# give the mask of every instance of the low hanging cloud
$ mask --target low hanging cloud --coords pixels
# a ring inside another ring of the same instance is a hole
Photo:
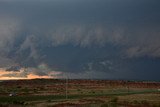
[[[74,60],[79,60],[79,58],[70,59],[70,61],[66,59],[61,59],[59,55],[54,53],[54,50],[64,46],[64,47],[69,44],[73,46],[73,51],[76,47],[82,49],[88,49],[92,50],[92,48],[96,47],[101,48],[105,48],[108,44],[114,47],[118,47],[119,54],[119,58],[124,57],[124,56],[128,59],[136,57],[150,56],[151,57],[159,57],[160,55],[158,51],[160,45],[158,41],[159,39],[159,32],[153,28],[150,28],[150,31],[145,31],[146,29],[140,27],[138,28],[131,27],[131,28],[123,26],[114,26],[110,27],[106,25],[100,24],[90,24],[92,25],[85,24],[81,24],[73,23],[71,24],[61,24],[55,27],[50,28],[47,33],[39,28],[43,34],[47,35],[39,35],[33,32],[29,35],[25,35],[23,41],[19,44],[17,48],[12,47],[11,49],[9,46],[10,51],[6,52],[6,53],[10,54],[14,48],[15,52],[10,58],[14,64],[15,63],[19,64],[22,68],[27,66],[27,70],[18,73],[14,72],[2,75],[4,77],[20,77],[27,78],[31,74],[39,76],[56,77],[54,70],[61,71],[56,75],[60,75],[57,77],[63,77],[62,73],[68,72],[67,75],[78,78],[85,77],[91,78],[89,77],[97,78],[104,78],[108,75],[114,75],[116,72],[120,74],[124,72],[119,73],[120,67],[113,65],[107,67],[107,65],[103,67],[102,64],[95,63],[94,67],[91,71],[89,67],[88,68],[84,68],[88,63],[92,63],[97,56],[101,59],[96,61],[106,61],[107,54],[107,50],[103,52],[101,49],[102,55],[98,54],[93,60],[86,60],[82,61],[80,65],[77,68],[73,69],[74,65]],[[96,72],[101,72],[99,76],[94,77]],[[45,53],[46,48],[48,48],[51,50],[47,50],[47,56]],[[92,56],[86,56],[91,58],[95,54],[90,54]],[[46,65],[40,65],[45,61]],[[80,75],[76,75],[74,71],[78,73]],[[48,68],[42,68],[48,65]],[[6,69],[6,71],[10,71],[10,69]],[[73,58],[73,55],[68,57]],[[46,42],[48,44],[42,44]],[[12,69],[12,63],[10,67]],[[108,72],[102,72],[106,70]],[[66,54],[64,49],[64,54]],[[103,58],[102,54],[104,56],[104,60]],[[57,64],[58,70],[56,67]],[[59,52],[62,53],[58,49]],[[79,55],[81,54],[77,54],[77,56]],[[79,71],[79,67],[81,67],[80,69]],[[52,58],[54,59],[47,59]],[[123,77],[124,75],[120,76]],[[68,51],[70,50],[65,50]],[[70,65],[67,64],[72,64]],[[10,65],[5,65],[8,66]]]
[[[77,72],[80,76],[89,75],[93,78],[96,73],[102,73],[98,76],[106,78],[108,74],[113,77],[122,73],[121,77],[129,77],[129,74],[137,73],[141,67],[144,68],[141,72],[146,70],[144,66],[139,67],[135,70],[132,69],[133,65],[138,67],[137,63],[144,60],[143,58],[148,61],[147,65],[153,58],[158,59],[160,56],[160,26],[159,1],[141,0],[143,1],[128,0],[130,1],[123,0],[121,1],[117,0],[113,1],[109,0],[96,1],[86,0],[70,0],[66,2],[65,0],[43,1],[36,0],[32,1],[12,1],[9,0],[5,1],[0,1],[0,67],[4,69],[8,74],[2,75],[6,77],[22,77],[27,78],[27,76],[31,74],[41,76],[56,76],[53,74],[61,75],[64,73],[72,74],[71,75],[78,78]],[[106,64],[107,61],[111,62],[113,64]],[[18,69],[13,67],[16,66],[21,67]],[[156,61],[156,63],[157,65],[160,63]],[[11,72],[13,71],[20,71],[18,72]],[[155,67],[159,70],[158,66]]]
[[[0,14],[0,46],[1,54],[9,52],[13,47],[13,45],[17,36],[19,31],[20,31],[20,21],[19,23],[18,19],[10,17],[11,16],[1,16]]]
[[[8,53],[12,51],[12,49],[13,51],[15,47],[14,46],[16,40],[19,35],[20,37],[19,32],[21,32],[21,21],[20,23],[19,19],[9,16],[6,15],[2,16],[4,15],[0,15],[0,67],[8,67],[14,65],[15,65],[15,61],[11,59],[8,57]]]
[[[105,27],[97,24],[90,25],[84,24],[78,24],[74,23],[76,24],[65,24],[57,26],[53,31],[49,31],[52,33],[48,36],[51,38],[53,46],[63,45],[68,44],[72,44],[76,46],[77,45],[83,47],[89,47],[93,45],[97,45],[104,46],[107,41],[107,33],[109,33]]]
[[[6,68],[6,71],[10,71],[19,72],[20,70],[20,66],[12,66],[8,68]]]
[[[158,28],[154,28],[154,27],[152,28],[140,29],[140,32],[138,29],[137,34],[135,39],[132,40],[136,41],[134,43],[131,39],[130,42],[131,43],[133,44],[128,44],[129,46],[126,52],[128,53],[126,54],[130,57],[146,56],[155,57],[160,57],[160,42],[159,44],[160,36],[160,31],[159,33],[160,29]]]
[[[61,76],[61,72],[57,71],[54,71],[48,68],[46,64],[40,64],[38,67],[34,68],[30,67],[26,68],[21,68],[17,66],[13,66],[9,68],[8,67],[5,71],[5,69],[1,69],[3,72],[4,73],[0,75],[0,77],[5,78],[3,77],[10,78],[16,78],[14,79],[18,78],[23,79],[27,78],[25,79],[40,78],[62,78]]]
[[[76,24],[71,24],[67,25],[63,25],[59,26],[53,30],[51,35],[49,35],[49,38],[51,38],[52,44],[54,46],[70,44],[72,44],[76,46],[85,47],[90,47],[94,45],[100,46],[104,46],[109,43],[110,44],[116,45],[118,46],[122,46],[122,51],[129,57],[139,57],[143,56],[160,57],[160,42],[159,44],[160,36],[160,30],[159,28],[150,26],[146,27],[142,26],[138,27],[136,26],[132,27],[122,26],[112,26],[112,27],[100,25],[96,24],[94,25]]]

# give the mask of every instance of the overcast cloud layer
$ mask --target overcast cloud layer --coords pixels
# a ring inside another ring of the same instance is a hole
[[[44,76],[67,75],[71,78],[87,78],[120,79],[156,80],[159,81],[160,69],[160,5],[160,0],[0,0],[0,67],[9,73],[0,76],[3,77],[26,77],[31,73],[37,75]],[[17,72],[21,72],[22,75],[17,75]]]

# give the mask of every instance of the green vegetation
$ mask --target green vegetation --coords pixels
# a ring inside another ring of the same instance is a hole
[[[31,95],[29,96],[15,96],[11,97],[7,96],[8,97],[1,96],[0,99],[0,103],[5,102],[11,103],[19,101],[21,102],[26,101],[34,101],[47,100],[51,100],[49,101],[54,100],[65,99],[65,96],[63,95]],[[105,93],[101,94],[96,94],[95,92],[90,94],[87,94],[83,95],[85,94],[80,95],[76,94],[78,95],[68,95],[68,99],[76,99],[88,97],[92,97],[105,96],[121,96],[126,95],[130,94],[128,95],[134,94],[138,94],[151,93],[158,92],[153,90],[152,91],[146,90],[144,91],[140,91],[134,92],[136,91],[127,93],[122,92],[124,93],[117,92],[109,94],[103,94]],[[110,102],[117,102],[118,98],[117,100],[117,97],[113,97]],[[146,103],[146,101],[142,101],[142,103]]]

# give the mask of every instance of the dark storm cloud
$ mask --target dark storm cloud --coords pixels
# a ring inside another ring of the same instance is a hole
[[[12,71],[19,72],[21,68],[22,67],[16,66],[12,66],[8,68],[7,67],[6,71]]]
[[[38,75],[46,75],[53,70],[69,73],[76,77],[75,73],[73,72],[80,73],[82,77],[84,72],[87,75],[93,75],[97,73],[101,73],[98,78],[106,77],[125,78],[135,74],[134,78],[136,78],[136,74],[142,74],[141,68],[145,68],[146,63],[141,63],[141,67],[137,66],[138,62],[146,60],[152,63],[152,58],[157,60],[160,56],[160,12],[159,1],[157,0],[106,0],[55,0],[49,0],[45,1],[41,0],[26,0],[22,1],[18,0],[0,0],[0,66],[4,68],[10,66],[17,64],[20,66],[25,67],[32,68],[33,72]],[[45,63],[49,70],[39,70],[39,66],[43,63]],[[151,68],[155,66],[149,66],[150,70],[146,71],[146,78],[153,78],[148,76],[152,73]],[[159,67],[156,66],[155,75],[158,75]],[[136,66],[136,70],[130,69],[134,66]],[[143,59],[143,57],[149,57],[149,59]],[[159,60],[155,63],[159,65]],[[132,60],[137,58],[140,60]],[[128,66],[124,66],[127,62]]]

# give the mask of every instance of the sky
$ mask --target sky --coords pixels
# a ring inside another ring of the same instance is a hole
[[[0,0],[0,79],[19,79],[42,78],[62,78],[66,77],[80,79],[117,79],[140,80],[160,81],[160,26],[160,0]]]

